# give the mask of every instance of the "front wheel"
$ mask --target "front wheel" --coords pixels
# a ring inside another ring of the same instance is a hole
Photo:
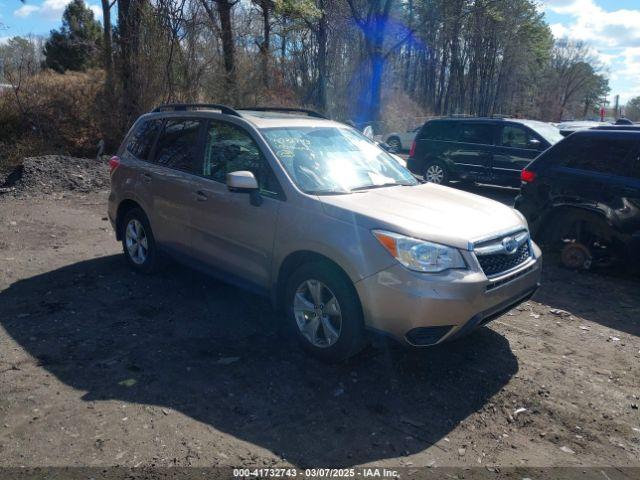
[[[391,137],[386,142],[389,147],[389,151],[392,153],[397,153],[401,151],[401,147],[402,147],[400,139],[397,137]]]
[[[288,281],[285,296],[290,326],[302,347],[309,352],[325,361],[342,361],[358,353],[364,347],[364,327],[362,311],[356,292],[349,278],[336,268],[320,263],[309,263],[301,266],[294,272]]]
[[[607,268],[618,264],[625,259],[625,247],[616,237],[612,228],[604,219],[589,212],[573,209],[559,213],[543,226],[541,235],[542,244],[553,254],[558,255],[559,263],[566,268],[574,270],[588,270],[594,267]]]
[[[449,179],[449,174],[446,166],[442,162],[436,161],[432,161],[434,162],[429,162],[426,166],[424,174],[424,180],[430,183],[432,183],[444,185],[448,183]]]

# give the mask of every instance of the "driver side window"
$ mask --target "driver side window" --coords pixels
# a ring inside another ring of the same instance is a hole
[[[229,123],[212,121],[207,128],[205,143],[205,148],[201,175],[221,183],[226,183],[226,174],[236,171],[249,171],[253,173],[258,183],[261,193],[271,196],[280,197],[282,192],[273,172],[261,152],[258,146],[247,132],[241,128]]]

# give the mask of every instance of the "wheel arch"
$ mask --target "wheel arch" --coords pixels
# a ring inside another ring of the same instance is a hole
[[[339,263],[325,255],[311,250],[298,250],[287,255],[281,263],[278,272],[275,284],[272,293],[272,301],[274,305],[278,310],[282,310],[284,306],[284,298],[287,281],[292,273],[303,264],[316,262],[325,264],[333,268],[348,280],[353,286],[353,281],[345,269]],[[355,287],[352,288],[360,308],[362,309],[361,303]]]
[[[444,171],[445,178],[443,184],[448,183],[451,179],[455,180],[458,178],[455,170],[451,165],[455,165],[449,160],[433,154],[427,154],[423,162],[421,175],[426,179],[426,172],[429,167],[433,165],[440,165]]]
[[[440,163],[447,168],[450,173],[455,169],[455,163],[449,158],[447,156],[438,154],[434,152],[428,152],[425,156],[424,165],[426,169],[427,164],[436,163]]]
[[[119,242],[121,239],[122,225],[122,221],[128,212],[135,208],[140,208],[144,213],[144,210],[140,204],[132,199],[129,198],[122,200],[118,206],[116,213],[116,238]]]
[[[401,148],[402,146],[402,142],[400,137],[397,133],[393,133],[389,135],[388,135],[386,139],[387,144],[390,140],[394,139],[397,139],[400,146]]]
[[[551,209],[540,221],[535,238],[543,242],[549,239],[553,234],[555,229],[563,219],[570,217],[574,220],[588,222],[594,224],[606,225],[612,235],[615,236],[615,229],[610,220],[605,213],[598,209],[574,205],[569,205],[561,204]]]

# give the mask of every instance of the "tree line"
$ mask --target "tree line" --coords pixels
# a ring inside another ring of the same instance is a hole
[[[100,68],[104,73],[103,102],[111,108],[113,128],[122,132],[139,115],[161,102],[215,101],[235,105],[296,105],[312,107],[339,119],[372,124],[379,134],[390,125],[412,126],[420,117],[455,114],[486,115],[500,114],[554,121],[595,116],[609,90],[607,78],[585,43],[554,38],[534,0],[102,0],[102,18],[96,20],[82,0],[73,0],[64,12],[61,28],[52,32],[44,45],[42,66],[62,72]]]

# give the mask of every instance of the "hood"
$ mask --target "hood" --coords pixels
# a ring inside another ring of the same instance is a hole
[[[395,186],[369,190],[346,195],[319,196],[327,215],[347,221],[354,222],[365,229],[384,229],[406,235],[463,249],[467,249],[471,242],[521,227],[526,228],[526,223],[522,216],[513,209],[494,200],[448,187],[428,183],[417,186]]]

